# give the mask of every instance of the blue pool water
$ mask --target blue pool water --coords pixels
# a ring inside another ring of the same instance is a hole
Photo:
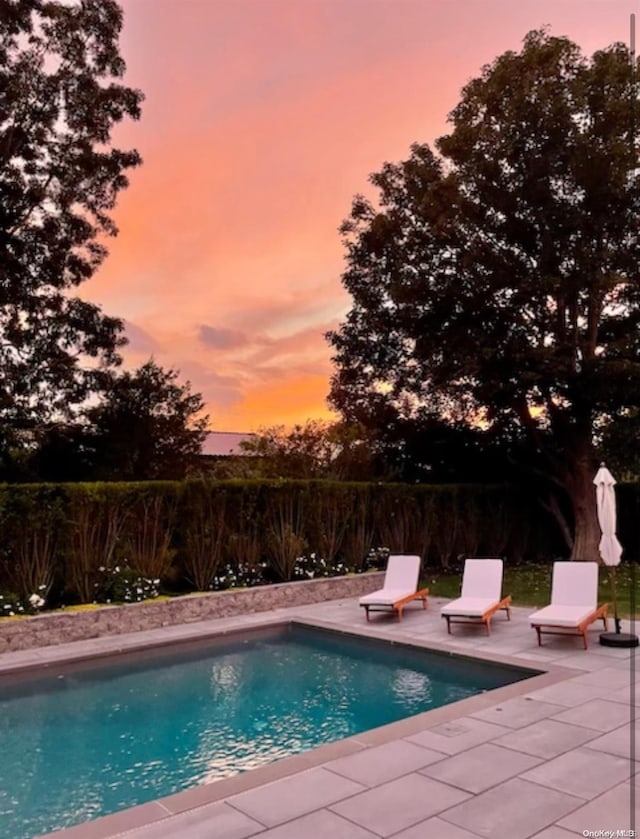
[[[259,766],[280,758],[528,677],[533,673],[343,635],[290,626],[244,636],[204,642],[56,669],[44,678],[0,679],[0,837],[25,839]]]

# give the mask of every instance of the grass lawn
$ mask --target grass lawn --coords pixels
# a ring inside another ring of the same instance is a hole
[[[505,564],[503,587],[504,594],[511,594],[513,598],[513,605],[537,607],[542,607],[549,604],[550,600],[552,568],[551,564],[531,564],[511,565]],[[430,589],[430,595],[452,598],[460,595],[461,575],[441,572],[432,572],[424,579],[423,584]],[[619,617],[631,617],[631,595],[632,569],[629,564],[623,563],[615,570],[618,608]],[[606,568],[600,567],[599,603],[609,602],[609,614],[613,616],[613,603],[609,578]],[[640,602],[640,568],[635,568],[636,595],[635,599],[636,615]]]

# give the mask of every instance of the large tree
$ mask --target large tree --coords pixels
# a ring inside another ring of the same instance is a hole
[[[462,91],[460,102],[450,115],[451,132],[431,147],[415,144],[407,161],[386,165],[370,179],[379,192],[377,204],[357,195],[343,229],[348,260],[343,282],[354,303],[340,329],[330,334],[337,370],[332,383],[331,402],[348,418],[375,424],[375,414],[390,410],[402,422],[425,410],[504,432],[520,451],[523,438],[528,442],[527,465],[547,482],[549,503],[573,557],[596,559],[599,533],[594,506],[595,445],[607,424],[640,405],[640,188],[634,124],[635,83],[628,50],[619,43],[586,58],[570,40],[535,31],[527,34],[521,51],[502,54]]]
[[[35,428],[53,417],[67,416],[100,384],[103,371],[119,362],[118,347],[124,343],[121,320],[104,315],[100,308],[73,295],[74,289],[93,274],[106,255],[105,238],[118,232],[110,216],[120,190],[127,186],[126,171],[140,163],[138,152],[121,150],[111,145],[112,128],[126,117],[138,119],[142,94],[119,83],[126,69],[117,45],[123,16],[115,0],[0,0],[0,421],[6,430]]]

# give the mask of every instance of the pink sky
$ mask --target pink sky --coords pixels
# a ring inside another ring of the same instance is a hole
[[[248,431],[274,424],[290,424],[329,415],[326,399],[332,367],[324,332],[337,326],[350,304],[340,282],[343,253],[337,226],[348,215],[353,194],[368,191],[368,176],[385,162],[406,158],[411,142],[429,142],[446,131],[446,116],[458,101],[461,87],[504,50],[518,50],[527,31],[547,24],[552,34],[570,36],[589,54],[616,41],[629,42],[629,15],[639,9],[629,0],[222,0],[120,0],[126,14],[121,45],[128,68],[125,82],[145,92],[142,119],[117,130],[117,143],[138,148],[144,159],[114,212],[120,235],[109,243],[110,257],[83,291],[109,314],[125,318],[130,345],[125,351],[126,367],[137,367],[151,356],[166,368],[176,368],[203,395],[215,430]]]

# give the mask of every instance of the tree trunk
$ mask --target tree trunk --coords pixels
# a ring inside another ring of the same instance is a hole
[[[595,487],[593,481],[595,473],[592,445],[588,443],[581,447],[580,453],[576,458],[568,486],[574,514],[574,536],[570,559],[577,560],[600,561],[599,545],[601,534],[597,516]]]

